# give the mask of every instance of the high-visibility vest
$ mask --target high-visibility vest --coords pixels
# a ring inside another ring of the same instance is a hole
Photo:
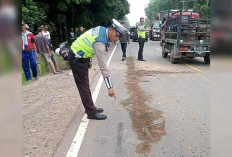
[[[75,40],[71,46],[71,48],[75,55],[79,58],[88,58],[93,56],[96,54],[93,48],[93,44],[96,42],[101,42],[108,46],[107,32],[107,28],[100,26],[93,28],[89,30],[83,34],[78,38]]]
[[[145,38],[146,34],[145,36],[145,31],[139,31],[137,28],[138,37],[141,38]],[[137,25],[140,26],[141,26],[141,24]]]

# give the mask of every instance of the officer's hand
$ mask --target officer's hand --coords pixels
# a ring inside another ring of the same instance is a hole
[[[115,96],[114,97],[116,100],[116,96],[114,91],[113,88],[109,88],[111,89],[108,89],[108,95],[111,97]]]
[[[92,68],[92,62],[89,62],[89,68],[88,66],[89,69]]]

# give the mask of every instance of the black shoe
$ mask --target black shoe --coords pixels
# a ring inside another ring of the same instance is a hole
[[[123,57],[122,60],[123,61],[127,58],[125,57]]]
[[[56,72],[63,73],[65,71],[60,70],[56,70]]]
[[[96,108],[97,113],[101,113],[105,110],[103,108]],[[86,110],[85,113],[87,113]]]
[[[90,119],[100,120],[104,120],[108,117],[106,115],[97,113],[96,114],[88,116],[87,118]]]
[[[147,61],[144,59],[139,59],[139,61]]]

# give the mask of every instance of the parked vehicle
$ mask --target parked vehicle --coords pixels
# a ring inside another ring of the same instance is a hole
[[[129,33],[130,38],[131,40],[134,34],[135,32],[136,34],[136,27],[131,27],[129,30],[130,35]]]
[[[210,19],[201,19],[199,13],[191,11],[187,11],[177,10],[179,11],[169,12],[164,17],[162,21],[161,27],[162,31],[160,44],[162,48],[162,57],[167,58],[169,52],[170,54],[170,60],[173,64],[177,62],[177,60],[183,57],[193,58],[198,57],[203,57],[206,64],[210,63]]]
[[[161,37],[160,32],[160,21],[155,21],[157,22],[152,23],[150,32],[149,33],[150,40],[160,40]]]

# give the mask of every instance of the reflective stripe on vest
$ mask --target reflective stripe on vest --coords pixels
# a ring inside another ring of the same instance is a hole
[[[88,38],[83,38],[82,40],[90,49],[91,47],[91,52],[93,55],[94,51],[92,44],[89,40]]]

